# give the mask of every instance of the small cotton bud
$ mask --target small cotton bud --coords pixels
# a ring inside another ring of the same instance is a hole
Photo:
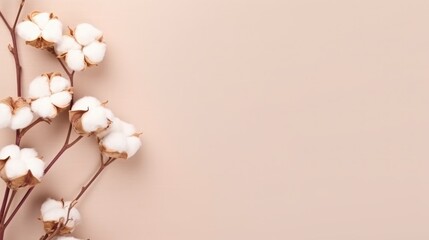
[[[6,159],[3,167],[0,172],[1,177],[8,185],[11,189],[16,189],[28,186],[33,186],[39,183],[44,174],[44,162],[38,158],[37,153],[34,149],[26,148],[21,149],[15,145],[10,145],[5,147],[0,150],[0,159]]]
[[[59,233],[61,235],[70,233],[74,230],[76,225],[80,222],[81,217],[79,211],[74,207],[70,201],[66,202],[62,201],[58,201],[53,199],[48,199],[42,204],[41,209],[41,218],[44,224],[44,228],[47,233],[55,231],[60,223],[60,228]]]

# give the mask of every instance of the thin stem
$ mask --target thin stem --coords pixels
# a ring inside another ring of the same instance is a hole
[[[4,223],[6,219],[8,212],[14,199],[16,195],[17,191],[15,188],[13,191],[12,189],[12,193],[9,199],[6,209],[4,213],[4,216],[1,221],[1,225],[4,225]]]
[[[31,187],[25,194],[21,200],[15,208],[14,210],[7,220],[4,225],[4,228],[6,228],[9,224],[18,211],[21,207],[32,191],[33,191],[34,187]]]
[[[57,58],[62,67],[66,73],[70,78],[71,74],[71,73],[65,65],[61,58]]]
[[[1,11],[0,12],[0,16],[6,26],[11,33],[12,29],[12,28],[6,19]]]
[[[18,11],[17,15],[15,19],[14,24],[12,28],[14,30],[15,30],[20,16],[23,8],[25,4],[25,0],[22,0]]]
[[[115,158],[109,158],[106,162],[101,164],[98,170],[85,186],[83,186],[81,190],[78,195],[77,195],[73,201],[76,202],[80,199],[87,190],[94,182],[100,175],[108,165],[109,165],[117,159]]]
[[[3,222],[3,218],[5,218],[5,211],[9,196],[10,190],[10,189],[7,185],[4,193],[4,197],[3,199],[1,208],[0,213],[1,222]],[[3,225],[0,226],[2,229],[3,227]]]

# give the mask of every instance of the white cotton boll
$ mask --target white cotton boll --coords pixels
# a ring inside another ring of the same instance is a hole
[[[39,116],[43,118],[54,118],[57,114],[57,110],[53,104],[52,105],[50,97],[42,97],[44,98],[40,98],[31,102],[31,107],[32,111],[36,113]]]
[[[19,23],[16,28],[16,31],[19,36],[26,41],[33,41],[40,37],[41,33],[41,31],[39,27],[34,23],[30,21],[25,21],[20,23]]]
[[[40,12],[42,13],[38,13],[31,17],[31,19],[39,28],[44,29],[46,25],[50,19],[50,13],[44,12]]]
[[[10,106],[6,104],[2,103],[0,103],[0,128],[4,128],[9,126],[11,121],[12,115],[12,110]]]
[[[6,162],[5,167],[6,177],[10,180],[12,180],[25,175],[27,174],[29,169],[27,167],[25,163],[25,162],[18,158],[11,158]]]
[[[72,98],[72,94],[71,93],[67,91],[63,91],[63,92],[56,93],[50,96],[50,100],[52,103],[54,105],[59,108],[66,108],[70,103]]]
[[[116,117],[114,117],[112,111],[108,109],[106,109],[106,115],[107,115],[109,120],[111,120],[111,123],[107,129],[97,134],[98,139],[99,138],[103,138],[109,134],[113,132],[122,132],[122,123],[120,119]],[[110,115],[111,113],[111,117]]]
[[[52,19],[48,21],[44,28],[42,32],[42,38],[49,42],[55,43],[61,40],[62,36],[62,23],[57,19]]]
[[[45,221],[56,221],[56,222],[60,220],[61,218],[65,218],[67,215],[67,214],[66,210],[61,207],[62,208],[56,208],[50,209],[50,210],[45,212],[42,216],[42,220]]]
[[[30,108],[28,107],[22,107],[16,111],[14,116],[12,116],[10,127],[14,130],[21,129],[26,127],[31,124],[32,121],[34,116]]]
[[[136,129],[135,129],[134,125],[131,124],[123,121],[121,121],[122,125],[122,131],[126,136],[130,136],[136,133]]]
[[[103,33],[92,25],[87,23],[83,23],[78,25],[77,25],[74,32],[74,37],[76,38],[77,42],[84,46],[85,46],[91,43],[96,40],[100,39],[102,37]]]
[[[97,98],[89,96],[87,96],[80,99],[73,104],[72,111],[76,111],[81,110],[86,111],[92,108],[97,107],[101,105],[101,103]]]
[[[9,157],[10,158],[20,158],[20,148],[16,145],[12,144],[4,147],[0,150],[0,159],[5,159]]]
[[[59,201],[49,198],[42,204],[41,209],[41,213],[43,216],[46,212],[51,210],[54,209],[62,208],[63,204],[61,201]]]
[[[57,42],[54,47],[55,51],[57,55],[61,55],[66,53],[71,50],[81,50],[82,48],[82,46],[78,43],[76,41],[73,37],[67,35],[63,35],[60,41]]]
[[[107,128],[109,123],[106,114],[104,107],[98,106],[100,107],[91,108],[90,111],[89,111],[82,115],[81,121],[82,123],[83,130],[88,133],[97,131],[98,129]]]
[[[23,158],[22,156],[23,161],[25,162],[26,166],[31,172],[33,176],[39,180],[43,177],[44,173],[44,166],[45,166],[44,162],[40,159],[34,157],[32,158]]]
[[[44,75],[41,75],[32,80],[29,86],[29,97],[32,98],[39,98],[47,96],[48,96],[52,93],[50,93],[49,80],[48,76]]]
[[[23,159],[32,158],[36,158],[38,154],[35,150],[36,149],[29,148],[25,148],[20,151],[20,158]]]
[[[51,221],[56,222],[60,221],[60,219],[64,219],[64,221],[67,221],[67,216],[69,220],[66,226],[66,227],[70,228],[70,231],[72,231],[75,225],[79,223],[81,217],[80,214],[76,208],[72,207],[69,213],[69,210],[71,202],[64,202],[57,201],[50,199],[48,199],[42,206],[41,208],[42,218],[43,221],[47,222]]]
[[[135,154],[139,149],[141,146],[141,141],[138,137],[134,136],[127,138],[127,150],[126,150],[128,157],[129,158],[135,155]]]
[[[106,51],[106,44],[101,42],[96,41],[83,48],[83,52],[87,60],[92,64],[97,64],[103,61]]]
[[[102,144],[107,150],[111,151],[115,151],[120,153],[125,152],[126,152],[127,148],[127,137],[123,134],[118,132],[114,132],[107,135],[107,136],[102,139]]]
[[[110,109],[106,108],[105,107],[106,116],[109,120],[113,120],[115,117],[113,113]]]
[[[69,80],[63,77],[59,76],[55,76],[51,78],[50,85],[50,89],[52,93],[56,93],[69,89],[71,86],[71,84]]]
[[[84,70],[86,66],[85,61],[85,57],[82,51],[80,50],[70,50],[66,55],[65,61],[69,68],[75,71],[80,71]]]

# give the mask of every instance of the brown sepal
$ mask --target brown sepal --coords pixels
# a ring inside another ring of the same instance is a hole
[[[63,223],[55,221],[45,221],[43,222],[44,226],[44,229],[46,233],[51,233],[55,232],[58,227],[62,228],[59,231],[59,235],[62,235],[71,233],[73,229],[65,226],[64,225]],[[61,224],[60,225],[60,226],[57,225]]]
[[[35,178],[31,172],[32,171],[28,171],[26,175],[8,181],[8,186],[12,189],[16,189],[28,186],[34,186],[40,182],[36,177]]]
[[[91,134],[84,131],[81,120],[83,114],[87,112],[89,110],[77,110],[73,111],[69,111],[69,120],[73,127],[73,128],[77,134],[84,136],[88,136]]]
[[[105,155],[105,156],[113,158],[126,159],[128,158],[128,154],[125,152],[120,152],[108,149],[104,146],[103,146],[100,141],[99,146],[100,151]]]
[[[35,40],[31,41],[26,41],[26,45],[27,44],[36,48],[44,50],[52,51],[52,50],[54,47],[54,43],[50,42],[49,42],[45,40],[41,37],[40,37]]]

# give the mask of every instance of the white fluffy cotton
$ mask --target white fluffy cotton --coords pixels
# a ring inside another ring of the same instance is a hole
[[[31,102],[31,110],[39,116],[43,118],[48,118],[50,119],[55,118],[58,112],[56,108],[52,103],[50,97],[42,97]]]
[[[69,106],[72,99],[71,85],[69,80],[64,78],[59,75],[53,74],[44,74],[37,77],[30,83],[29,91],[29,95],[32,100],[31,103],[31,110],[39,116],[43,118],[47,118],[51,119],[56,117],[60,109],[63,109]]]
[[[65,61],[69,68],[75,71],[80,71],[84,70],[86,66],[85,57],[84,53],[80,50],[72,50],[68,51],[65,57]]]
[[[92,25],[87,23],[83,23],[76,26],[74,33],[75,38],[79,44],[83,45],[81,46],[86,46],[95,41],[99,40],[103,35],[102,31],[96,28]]]
[[[50,100],[52,104],[60,108],[66,108],[70,103],[72,98],[72,94],[71,93],[67,91],[63,91],[63,92],[56,93],[50,96]]]
[[[33,118],[33,114],[28,104],[21,98],[14,101],[11,97],[0,101],[0,128],[4,128],[8,127],[14,130],[21,129],[26,127],[31,124]]]
[[[57,55],[59,56],[65,54],[71,50],[81,50],[82,48],[82,46],[78,43],[76,41],[73,36],[63,35],[61,40],[56,44],[55,45],[54,49]]]
[[[66,222],[67,220],[67,215],[69,220],[66,226],[66,227],[70,228],[70,231],[73,231],[75,226],[80,222],[81,217],[79,211],[74,207],[72,207],[70,211],[70,215],[68,217],[69,207],[71,203],[70,201],[66,202],[59,201],[52,199],[48,199],[42,204],[41,209],[42,221],[47,222],[53,221],[54,222],[59,222],[62,217]]]
[[[72,33],[73,36],[69,36],[65,35],[55,44],[54,48],[57,55],[65,58],[65,61],[68,67],[74,71],[81,71],[90,66],[95,65],[103,61],[107,48],[106,44],[101,41],[103,33],[92,25],[90,24],[84,23],[78,25]]]
[[[22,129],[30,125],[34,117],[30,107],[23,107],[15,111],[15,114],[12,116],[10,124],[10,128],[14,130],[21,129]]]
[[[108,127],[109,121],[106,114],[105,108],[103,106],[99,106],[89,109],[86,113],[82,115],[82,126],[84,131],[89,133],[91,132],[95,132],[99,129],[103,129]]]
[[[59,20],[52,16],[52,14],[46,13],[39,13],[35,12],[30,15],[30,19],[22,22],[17,25],[16,31],[19,36],[26,41],[33,41],[40,38],[46,41],[51,43],[55,43],[61,40],[62,36],[62,24]]]
[[[100,145],[109,153],[116,153],[120,154],[125,153],[127,154],[127,158],[133,157],[141,146],[141,141],[136,132],[135,127],[131,124],[123,121],[118,118],[114,118],[109,128],[105,131],[97,135],[100,139]]]
[[[37,98],[49,96],[51,94],[49,86],[49,77],[46,75],[41,75],[32,80],[29,86],[29,97],[32,98]]]
[[[69,80],[63,77],[59,76],[53,76],[50,81],[50,91],[53,93],[58,93],[70,88],[71,86],[71,84]]]
[[[39,38],[40,37],[42,32],[40,28],[34,23],[30,21],[25,21],[17,25],[16,30],[17,33],[23,40],[28,41],[33,41]]]
[[[8,145],[0,150],[0,159],[4,159],[9,158],[6,163],[4,169],[7,180],[12,181],[17,178],[24,176],[30,171],[34,177],[40,181],[43,176],[44,172],[44,162],[37,157],[37,152],[33,149],[27,148],[21,149],[15,145]]]
[[[0,103],[0,128],[5,128],[9,126],[12,118],[12,109],[9,105],[2,103]]]
[[[42,13],[35,14],[32,18],[32,22],[33,22],[38,26],[43,29],[46,26],[50,19],[50,14],[46,12],[40,12]]]
[[[62,23],[57,19],[53,19],[48,21],[43,29],[44,29],[42,32],[42,38],[49,42],[51,42],[55,43],[61,40],[62,36]]]
[[[104,59],[106,50],[107,48],[106,44],[101,42],[96,41],[83,48],[83,52],[87,60],[88,61],[92,64],[96,64],[100,63]]]
[[[73,112],[80,111],[86,111],[80,116],[82,117],[78,120],[81,124],[82,129],[75,129],[79,132],[84,132],[89,134],[94,133],[107,128],[109,126],[110,122],[111,115],[111,111],[104,107],[102,103],[97,99],[93,97],[88,96],[82,98],[75,102],[71,109],[70,115],[75,113]]]
[[[83,97],[75,102],[72,107],[71,109],[72,111],[83,110],[85,111],[91,109],[89,108],[97,107],[101,105],[101,103],[97,98],[90,96],[85,96],[87,97]]]

